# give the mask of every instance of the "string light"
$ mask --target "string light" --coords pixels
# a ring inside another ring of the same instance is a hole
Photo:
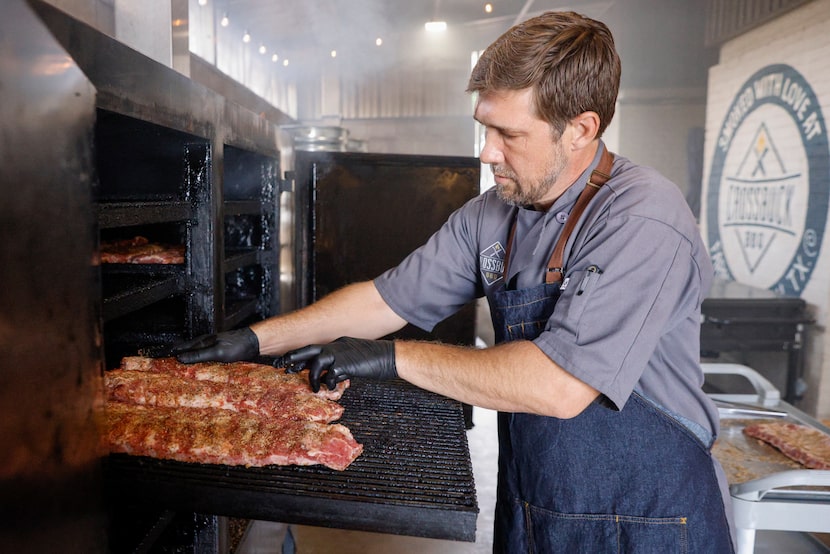
[[[229,24],[229,19],[227,15],[228,14],[223,14],[223,16],[220,22],[221,26],[223,27],[227,27]]]
[[[332,50],[330,54],[332,58],[336,58],[337,56],[337,52],[336,50]]]
[[[263,55],[266,54],[267,50],[265,46],[264,45],[260,45],[259,49],[259,53]]]
[[[203,6],[207,5],[207,0],[198,0],[198,4],[199,6]]]
[[[491,3],[487,3],[486,5],[485,3],[484,9],[486,13],[490,13],[493,11],[493,7]]]
[[[274,53],[271,58],[272,62],[276,63],[279,59],[279,56],[275,53]]]
[[[250,42],[251,38],[251,37],[248,31],[246,30],[244,33],[242,38],[243,42],[248,43]]]
[[[284,59],[282,63],[283,66],[287,66],[289,65],[289,61],[288,59]]]
[[[383,42],[382,38],[378,37],[375,41],[376,46],[380,46],[384,43]]]

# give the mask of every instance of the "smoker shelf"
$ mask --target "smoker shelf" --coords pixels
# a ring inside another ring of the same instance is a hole
[[[263,205],[260,200],[251,200],[247,201],[226,201],[224,204],[224,208],[225,216],[250,215],[257,215],[262,213]]]
[[[225,274],[245,266],[254,265],[261,263],[260,250],[252,249],[229,249],[226,253],[223,266]]]
[[[183,277],[185,268],[184,264],[139,264],[101,263],[102,279],[107,279],[112,276],[123,275],[136,275],[153,276],[162,275]]]
[[[231,299],[227,300],[226,313],[224,320],[224,329],[233,329],[239,326],[244,322],[258,313],[258,302],[257,298],[248,298],[246,299]]]
[[[102,313],[105,322],[136,311],[159,301],[181,293],[182,289],[181,278],[177,276],[110,275],[102,281],[103,297]]]
[[[123,455],[111,455],[104,461],[108,494],[143,501],[150,506],[253,519],[473,542],[478,508],[461,404],[399,381],[383,384],[365,381],[353,383],[340,401],[346,409],[342,421],[364,447],[364,453],[345,471],[339,472],[322,466],[250,468],[184,463]]]
[[[103,229],[139,225],[185,221],[192,218],[192,208],[190,203],[181,201],[154,201],[152,202],[104,202],[97,205],[99,227]]]

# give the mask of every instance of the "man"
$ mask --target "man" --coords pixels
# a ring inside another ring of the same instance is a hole
[[[302,310],[182,346],[181,361],[231,360],[286,353],[286,361],[308,366],[313,389],[349,378],[404,379],[420,387],[472,404],[499,411],[500,456],[494,547],[496,552],[732,552],[722,471],[709,452],[718,424],[717,411],[701,390],[703,379],[699,363],[699,308],[711,280],[711,265],[693,218],[678,188],[654,171],[608,153],[600,138],[614,114],[621,65],[606,25],[573,13],[550,12],[515,26],[489,47],[474,68],[467,90],[478,95],[474,115],[487,131],[481,161],[490,165],[497,185],[460,208],[426,244],[374,281],[352,284]],[[498,345],[488,349],[473,349],[433,343],[376,340],[412,323],[427,330],[475,297],[489,300]]]

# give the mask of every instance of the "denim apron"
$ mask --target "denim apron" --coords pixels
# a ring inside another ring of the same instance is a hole
[[[605,554],[614,552],[639,553],[733,553],[725,510],[710,452],[711,438],[702,437],[644,396],[634,391],[622,410],[610,409],[600,398],[573,419],[563,419],[520,413],[498,413],[499,459],[493,552],[510,554],[527,553]],[[561,293],[558,281],[520,290],[501,289],[488,297],[497,342],[535,339],[543,330]]]

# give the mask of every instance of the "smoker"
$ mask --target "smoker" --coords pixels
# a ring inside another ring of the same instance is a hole
[[[298,246],[294,251],[295,303],[304,306],[352,282],[372,279],[402,261],[405,256],[425,242],[447,219],[453,211],[478,194],[480,183],[480,162],[474,157],[362,153],[330,150],[318,142],[296,142],[298,149],[295,161],[295,221],[294,236]],[[429,333],[409,324],[389,338],[439,341],[449,344],[471,346],[475,344],[476,303],[472,302],[440,323]],[[463,404],[465,428],[473,427],[472,406]]]
[[[781,296],[772,291],[722,279],[715,279],[708,295],[702,303],[701,332],[701,357],[718,358],[721,353],[736,353],[779,352],[786,353],[787,362],[784,375],[775,379],[787,402],[794,403],[801,399],[807,387],[803,377],[805,344],[808,326],[815,322],[809,313],[806,301],[802,298]],[[724,386],[724,383],[708,383],[713,387]]]
[[[331,152],[319,151],[297,151],[295,165],[296,180],[295,259],[297,305],[306,305],[352,282],[371,279],[401,262],[406,255],[424,243],[447,219],[453,211],[479,193],[480,162],[471,157]],[[396,338],[442,341],[449,344],[473,345],[475,337],[475,307],[472,303],[439,324],[433,332],[427,333],[410,325],[395,334]]]
[[[78,141],[69,162],[87,161],[87,204],[79,204],[70,231],[87,239],[87,250],[68,249],[73,264],[83,268],[66,281],[77,291],[90,290],[89,298],[79,297],[91,316],[83,334],[90,342],[88,405],[100,402],[100,372],[116,367],[123,355],[162,352],[181,339],[240,327],[280,312],[280,196],[294,184],[282,178],[277,125],[73,19],[53,7],[33,0],[30,4],[51,35],[94,87],[95,98],[87,128],[77,130],[88,142]],[[140,552],[161,549],[182,552],[225,551],[227,521],[258,519],[457,540],[474,541],[477,506],[462,407],[456,402],[396,381],[390,384],[354,383],[340,402],[346,407],[343,421],[364,446],[364,454],[343,473],[320,466],[252,468],[183,463],[124,455],[100,455],[94,447],[89,456],[99,463],[100,486],[83,492],[101,500],[105,517],[105,541],[112,551]],[[99,242],[136,238],[184,246],[184,264],[100,264],[94,253]]]
[[[97,277],[90,265],[94,240],[90,193],[91,180],[91,132],[94,120],[95,89],[22,0],[4,1],[0,32],[3,44],[0,77],[3,99],[0,103],[0,177],[0,330],[0,552],[103,552],[106,543],[104,506],[101,500],[101,476],[95,428],[90,415],[100,396],[99,349],[97,343]]]
[[[101,241],[127,240],[138,235],[156,243],[185,245],[185,264],[101,264],[106,367],[115,367],[123,356],[168,345],[190,336],[226,330],[277,313],[279,301],[277,254],[278,214],[275,203],[279,165],[274,153],[252,152],[230,144],[221,144],[219,148],[208,139],[100,109],[94,131],[99,184],[96,204]]]

